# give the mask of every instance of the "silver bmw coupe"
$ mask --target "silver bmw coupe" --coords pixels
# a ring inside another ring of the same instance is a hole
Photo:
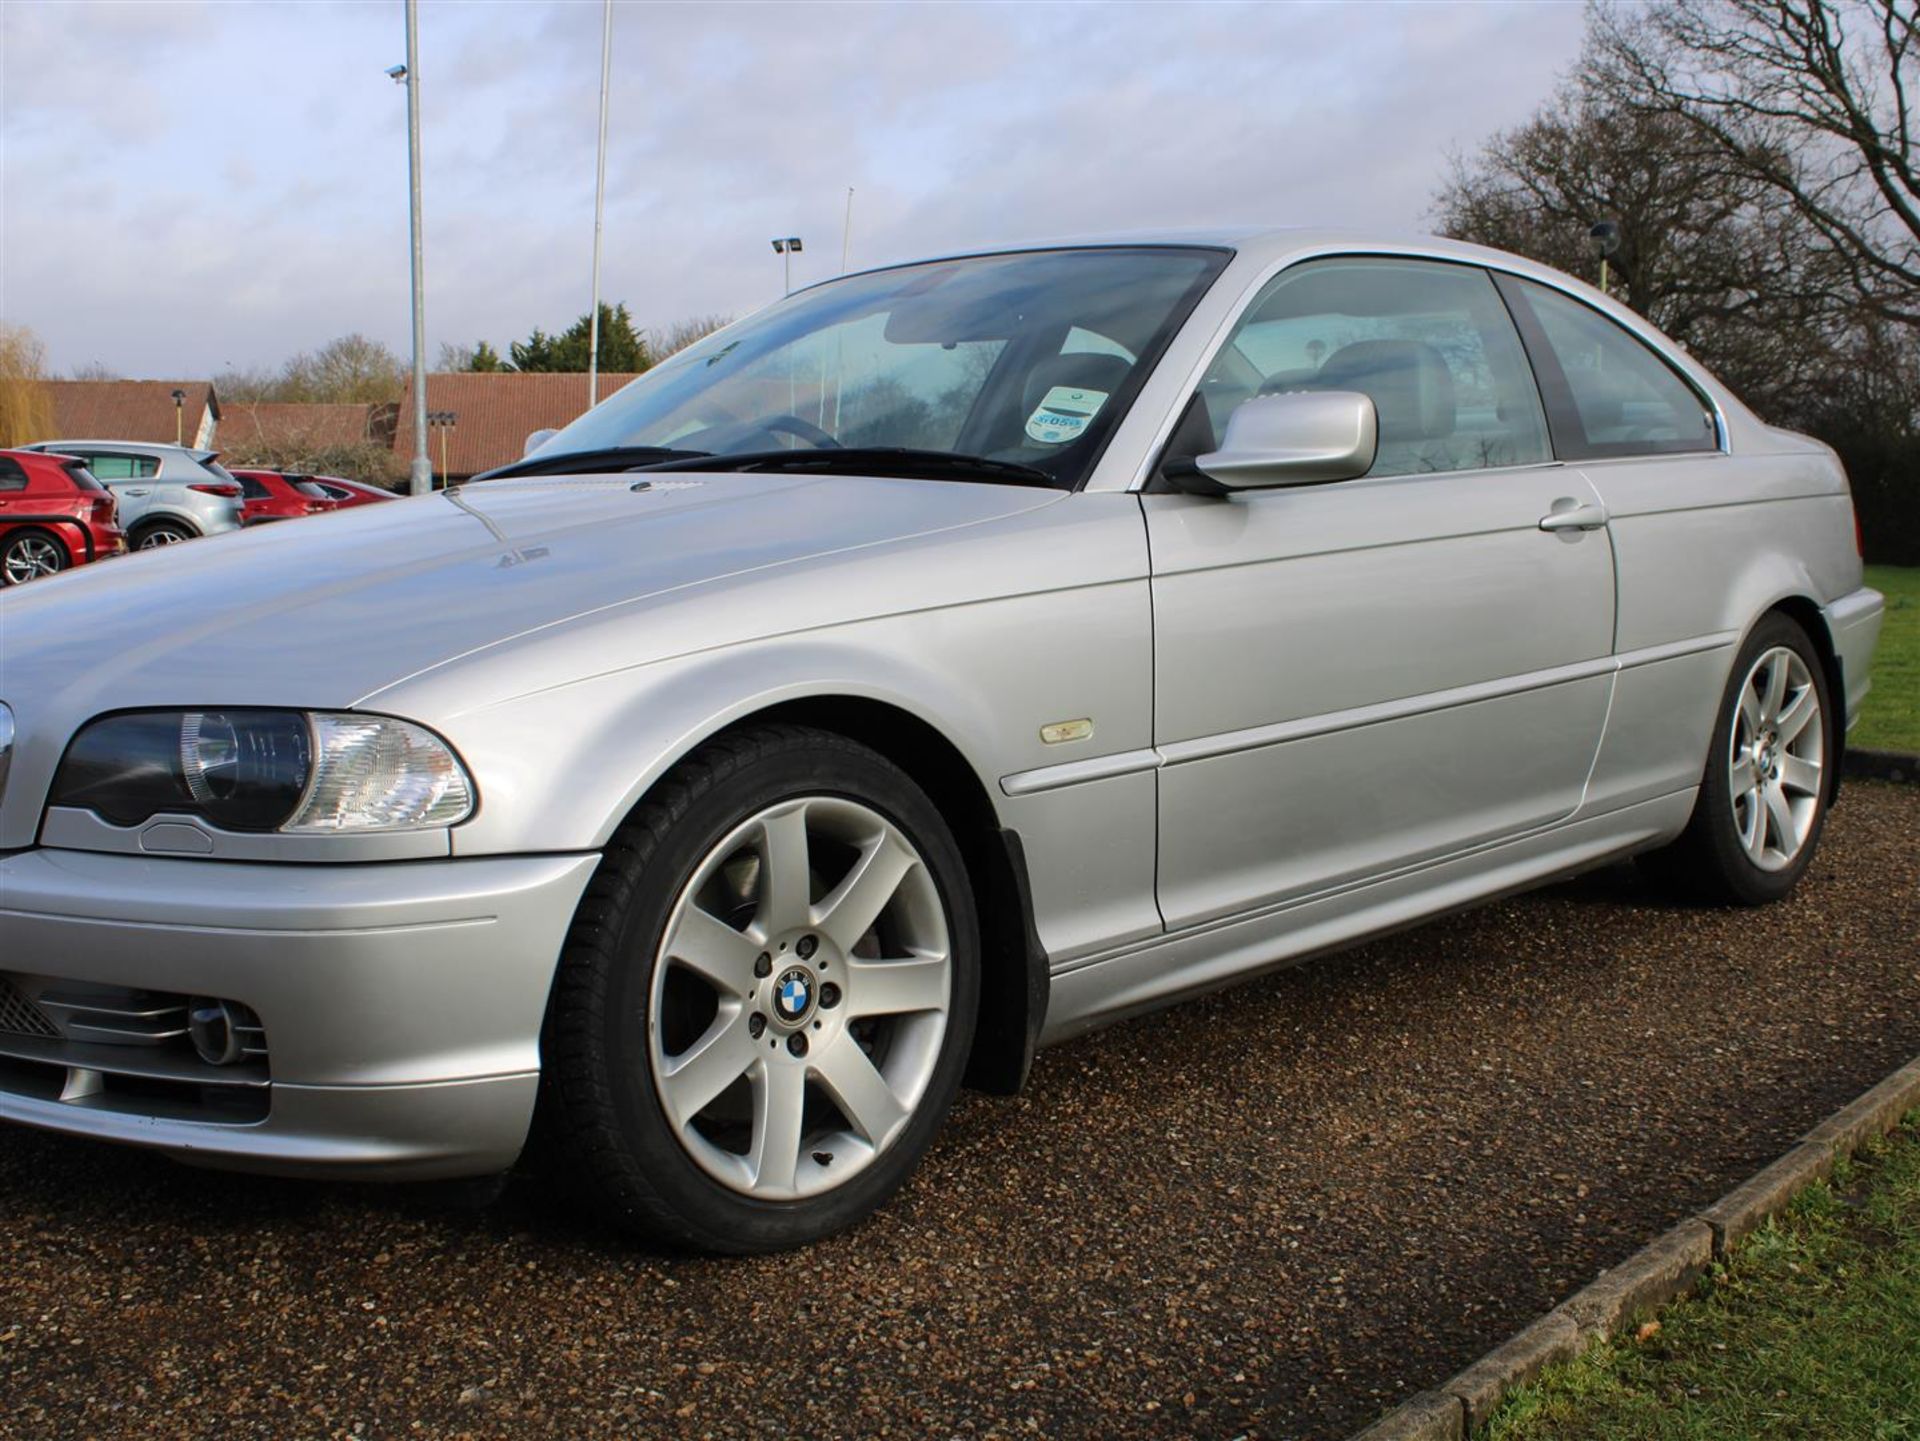
[[[1467,245],[1303,231],[1143,237],[973,253],[848,276],[807,289],[671,358],[504,471],[445,493],[96,566],[0,598],[0,1118],[229,1167],[338,1177],[444,1178],[498,1174],[540,1138],[547,1170],[624,1225],[684,1246],[745,1253],[800,1244],[857,1222],[912,1172],[960,1087],[1018,1088],[1037,1046],[1448,910],[1626,856],[1707,903],[1764,904],[1792,890],[1817,846],[1879,628],[1842,468],[1823,445],[1770,427],[1638,317],[1562,273]]]

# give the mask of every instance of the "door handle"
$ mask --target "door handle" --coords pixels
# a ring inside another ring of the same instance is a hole
[[[1608,513],[1603,505],[1577,503],[1568,498],[1555,502],[1552,510],[1538,522],[1539,530],[1553,532],[1574,530],[1587,531],[1604,528],[1608,520]]]

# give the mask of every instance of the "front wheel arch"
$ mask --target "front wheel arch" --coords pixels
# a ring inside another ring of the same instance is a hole
[[[964,1077],[966,1087],[991,1094],[1016,1095],[1028,1076],[1048,1007],[1051,971],[1037,932],[1025,853],[1019,834],[1002,826],[985,783],[958,747],[932,723],[885,700],[841,694],[819,694],[781,701],[730,719],[726,724],[687,740],[672,764],[723,736],[771,724],[799,725],[836,734],[868,747],[904,771],[926,794],[948,823],[960,848],[981,929],[981,983],[976,1029]],[[653,785],[633,800],[627,815],[645,805]]]

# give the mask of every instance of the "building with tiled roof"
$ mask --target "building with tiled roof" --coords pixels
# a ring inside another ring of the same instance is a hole
[[[452,426],[429,425],[428,449],[437,485],[445,474],[457,481],[522,458],[527,436],[537,430],[563,427],[588,409],[588,375],[581,373],[519,372],[449,372],[427,376],[427,411],[453,413]],[[401,403],[393,447],[402,465],[414,454],[412,382],[410,378]],[[629,373],[604,373],[599,376],[599,396],[603,401],[636,377]]]
[[[55,433],[42,439],[114,439],[183,444],[200,448],[213,448],[222,411],[211,380],[54,380],[42,382],[52,401]]]

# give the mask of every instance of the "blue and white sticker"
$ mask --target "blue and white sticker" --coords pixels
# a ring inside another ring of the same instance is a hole
[[[1109,397],[1108,392],[1055,385],[1048,391],[1025,424],[1025,434],[1034,441],[1043,444],[1062,444],[1078,439]]]

